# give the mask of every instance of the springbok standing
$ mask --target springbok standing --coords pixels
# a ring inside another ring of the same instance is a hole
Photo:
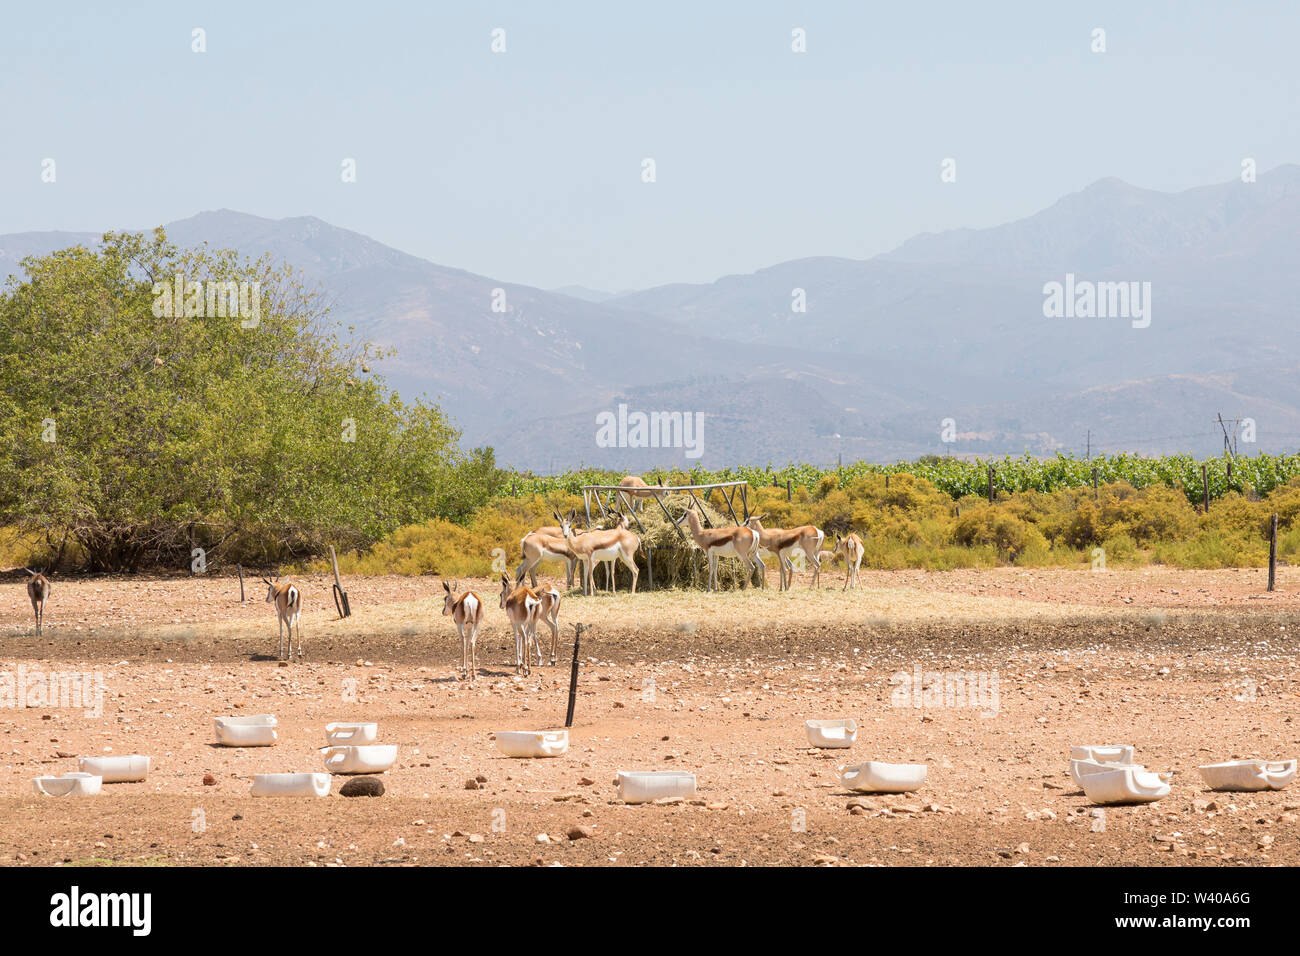
[[[787,590],[792,586],[793,568],[790,556],[796,550],[801,551],[813,566],[813,576],[810,587],[818,586],[820,574],[820,554],[825,535],[823,531],[810,524],[791,529],[764,528],[761,519],[766,518],[766,514],[749,517],[744,524],[759,533],[760,558],[764,551],[778,556],[780,579],[779,590]]]
[[[280,628],[277,655],[277,660],[293,658],[293,638],[295,625],[298,632],[298,656],[300,660],[304,656],[300,625],[301,595],[297,586],[288,581],[280,582],[278,575],[274,582],[266,578],[261,579],[268,587],[266,603],[274,603]],[[284,634],[287,623],[288,631],[288,658],[284,658]]]
[[[26,589],[33,607],[36,625],[36,636],[41,636],[43,632],[43,618],[44,610],[51,588],[50,581],[42,574],[25,567],[24,570],[29,576],[26,582]]]
[[[522,562],[516,570],[515,577],[521,580],[526,573],[530,577],[531,587],[535,589],[537,585],[536,569],[541,561],[550,559],[563,560],[566,566],[566,588],[572,588],[576,561],[576,556],[570,548],[559,526],[545,526],[529,533],[521,541]]]
[[[618,497],[626,508],[632,512],[644,508],[646,499],[656,497],[662,490],[662,486],[656,486],[652,489],[640,476],[625,476],[619,483]]]
[[[557,662],[559,631],[558,621],[561,599],[561,593],[557,587],[551,587],[536,591],[541,602],[539,617],[541,621],[545,622],[552,633],[552,641],[550,657],[550,665],[555,666]],[[542,656],[539,643],[534,638],[534,644],[537,654],[538,667],[542,665]],[[522,577],[517,583],[522,583]]]
[[[709,566],[708,591],[717,590],[717,562],[719,557],[737,557],[745,567],[747,581],[752,580],[753,572],[763,566],[758,554],[759,544],[759,532],[746,526],[704,529],[697,507],[692,503],[675,523],[680,526],[684,522],[688,523],[691,535],[695,542],[707,555]]]
[[[516,586],[511,583],[509,578],[503,574],[501,578],[502,590],[500,596],[500,607],[505,610],[514,632],[516,647],[516,672],[529,675],[531,671],[529,660],[529,641],[536,645],[536,630],[540,614],[541,600],[536,592],[520,583]]]
[[[851,587],[856,588],[858,583],[858,573],[863,558],[864,548],[862,541],[855,533],[850,532],[847,536],[843,537],[836,535],[836,543],[835,554],[844,558],[846,569],[846,580],[843,590]]]
[[[584,575],[584,594],[590,595],[594,589],[594,566],[596,562],[607,561],[611,562],[610,587],[611,593],[616,593],[616,583],[612,565],[615,560],[620,560],[629,568],[632,578],[632,593],[635,595],[639,573],[635,561],[636,553],[640,546],[640,538],[627,527],[627,518],[615,511],[619,523],[616,527],[606,530],[590,530],[579,535],[571,528],[576,516],[576,510],[571,510],[567,517],[553,513],[558,520],[567,543],[579,561]]]
[[[465,679],[472,683],[477,672],[476,647],[477,634],[483,617],[483,604],[479,596],[470,590],[457,595],[455,585],[444,581],[443,585],[445,593],[443,616],[450,615],[458,630],[462,644],[462,671]]]

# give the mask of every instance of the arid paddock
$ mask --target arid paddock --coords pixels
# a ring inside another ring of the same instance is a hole
[[[1291,759],[1299,755],[1297,633],[1300,628],[1300,573],[1287,566],[1268,595],[1262,570],[863,572],[858,590],[841,591],[842,571],[816,593],[799,577],[793,589],[720,593],[674,592],[563,597],[560,665],[514,676],[514,642],[492,581],[470,582],[487,604],[474,687],[457,679],[461,648],[435,578],[354,578],[347,582],[354,615],[339,622],[324,578],[302,578],[304,663],[275,662],[276,618],[259,587],[240,605],[234,578],[56,578],[40,638],[21,584],[6,581],[0,594],[0,669],[9,674],[91,673],[102,682],[102,713],[69,706],[0,707],[0,862],[7,865],[112,864],[352,865],[513,864],[1259,865],[1300,863],[1300,789],[1260,793],[1209,793],[1194,768],[1233,758]],[[321,770],[326,722],[378,720],[380,740],[400,747],[382,798],[342,799],[338,776],[327,799],[253,799],[249,792],[253,772]],[[1172,794],[1156,804],[1096,809],[1068,776],[1069,744],[1132,743],[1148,769],[1174,772]],[[100,796],[58,799],[33,795],[31,778],[75,770],[77,756],[133,753],[154,759],[147,782],[106,785]],[[585,623],[571,751],[556,760],[510,760],[495,750],[494,731],[563,726],[574,622]],[[841,788],[837,767],[872,759],[929,764],[928,781],[916,794],[856,795]],[[618,802],[613,775],[635,769],[684,769],[699,777],[695,801],[631,806]],[[280,741],[267,749],[214,747],[215,716],[275,713]],[[924,676],[980,675],[996,696],[929,698],[908,687],[918,668]],[[859,737],[851,750],[811,751],[803,731],[806,718],[855,718]]]

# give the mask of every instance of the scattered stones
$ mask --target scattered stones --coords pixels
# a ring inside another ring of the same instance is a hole
[[[208,773],[203,776],[202,781],[203,786],[215,786],[217,782],[216,777],[212,774]]]
[[[586,838],[590,838],[594,836],[594,829],[588,826],[581,825],[577,825],[570,828],[567,833],[568,839],[574,841]]]

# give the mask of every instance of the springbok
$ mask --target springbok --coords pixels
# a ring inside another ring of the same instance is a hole
[[[652,488],[646,484],[640,476],[625,476],[619,483],[618,497],[626,508],[633,511],[644,508],[645,499],[656,497],[663,490],[662,485]]]
[[[691,535],[695,542],[707,555],[709,566],[708,591],[716,590],[717,580],[717,562],[719,557],[737,557],[745,567],[747,580],[752,579],[755,568],[762,568],[762,563],[758,555],[759,543],[759,532],[746,526],[707,529],[703,528],[699,512],[693,502],[675,523],[679,526],[684,522],[688,522]]]
[[[802,552],[812,565],[813,575],[810,587],[815,587],[819,583],[821,547],[825,536],[823,531],[810,524],[791,529],[764,528],[761,519],[766,518],[766,514],[749,517],[744,524],[759,533],[760,558],[764,552],[777,555],[779,561],[780,583],[779,590],[785,590],[792,586],[793,570],[790,554],[797,550]]]
[[[288,628],[288,661],[293,659],[293,635],[296,624],[298,632],[298,655],[301,660],[303,653],[300,621],[301,597],[298,587],[290,582],[280,582],[278,575],[275,582],[265,578],[261,578],[268,588],[266,602],[275,604],[279,626],[279,637],[277,655],[277,660],[284,659],[284,635],[286,624]]]
[[[477,671],[476,648],[477,633],[483,619],[483,604],[478,595],[471,591],[456,594],[456,585],[443,581],[444,592],[445,590],[443,616],[451,616],[460,636],[462,644],[462,671],[469,682],[473,682]]]
[[[576,561],[576,556],[567,543],[559,526],[546,526],[531,532],[521,539],[522,562],[516,570],[515,577],[521,580],[526,573],[530,577],[531,587],[537,588],[536,568],[541,561],[551,559],[564,561],[566,566],[566,588],[572,588]]]
[[[553,586],[536,591],[541,602],[539,618],[546,623],[552,634],[552,643],[550,657],[550,665],[555,666],[557,662],[559,631],[558,621],[561,599],[561,593],[557,587]],[[539,642],[534,637],[534,645],[537,655],[538,666],[542,666],[542,656]],[[522,577],[516,583],[522,585]]]
[[[499,605],[506,612],[514,633],[516,646],[516,672],[526,675],[531,673],[529,661],[529,641],[536,645],[536,630],[540,614],[541,600],[536,592],[520,583],[516,587],[504,573],[501,577],[502,588]]]
[[[43,632],[43,618],[44,608],[51,590],[51,584],[44,574],[33,571],[28,568],[23,568],[29,576],[26,582],[26,589],[34,611],[36,626],[36,635],[41,636]]]
[[[850,532],[847,536],[843,537],[836,535],[836,542],[835,555],[843,557],[846,567],[846,580],[843,590],[852,587],[856,588],[858,583],[858,573],[863,558],[864,548],[862,541],[855,533]]]
[[[590,595],[594,589],[594,566],[596,562],[609,561],[611,565],[610,588],[612,593],[617,593],[613,562],[620,559],[629,569],[632,577],[632,593],[635,595],[639,574],[635,561],[636,553],[640,546],[640,537],[627,528],[627,517],[615,511],[619,523],[616,527],[606,530],[590,530],[579,535],[574,532],[571,524],[576,517],[576,510],[571,510],[567,517],[553,512],[560,524],[564,537],[580,563],[584,576],[584,594]]]

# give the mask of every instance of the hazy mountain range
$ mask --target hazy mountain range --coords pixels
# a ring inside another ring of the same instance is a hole
[[[679,284],[617,294],[576,286],[547,291],[437,265],[312,217],[271,220],[227,210],[207,212],[165,226],[178,244],[208,244],[288,261],[321,286],[337,320],[398,353],[376,368],[404,398],[425,396],[441,404],[465,432],[465,445],[494,445],[502,462],[543,471],[586,463],[633,469],[693,462],[679,449],[602,448],[596,443],[596,415],[625,403],[631,410],[703,413],[703,464],[910,458],[918,455],[1082,451],[1090,428],[1093,450],[1215,453],[1223,444],[1214,416],[1254,418],[1259,441],[1240,452],[1294,450],[1300,443],[1300,355],[1295,278],[1300,266],[1300,166],[1286,165],[1247,183],[1236,181],[1169,195],[1105,178],[1026,219],[993,228],[918,235],[891,252],[865,261],[826,257],[797,260],[699,285]],[[1150,283],[1149,326],[1136,328],[1130,318],[1045,318],[1045,283],[1076,283]],[[0,274],[16,271],[20,257],[98,241],[98,234],[43,232],[0,236]],[[957,440],[941,441],[941,421],[953,418]]]

